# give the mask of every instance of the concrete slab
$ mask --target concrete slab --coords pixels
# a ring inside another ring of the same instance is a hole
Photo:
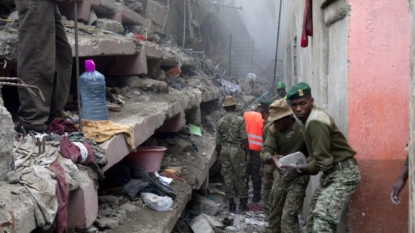
[[[79,2],[77,7],[78,13],[78,20],[82,22],[88,22],[89,20],[90,11],[93,10],[100,16],[104,14],[116,14],[118,10],[114,3],[114,0],[85,0]],[[63,15],[68,19],[72,20],[75,18],[74,11],[74,3],[60,2],[58,4],[61,14]]]
[[[98,201],[97,188],[95,184],[95,181],[89,178],[87,172],[79,170],[81,171],[78,173],[83,173],[84,180],[81,183],[79,188],[71,192],[69,201],[68,210],[68,227],[73,228],[84,229],[90,227],[96,219],[98,212]]]
[[[148,0],[145,13],[146,18],[150,19],[157,25],[162,27],[163,28],[165,24],[168,13],[167,9],[163,6],[155,1],[151,0]]]
[[[158,212],[154,210],[148,208],[140,209],[134,212],[127,213],[127,218],[123,220],[122,225],[119,225],[110,230],[112,231],[110,232],[117,233],[133,232],[140,233],[170,233],[184,209],[187,203],[191,198],[192,191],[191,187],[187,184],[179,181],[173,181],[171,187],[175,192],[177,194],[177,198],[175,199],[172,207],[173,211],[163,212]]]
[[[116,123],[133,125],[134,129],[134,147],[137,147],[154,134],[155,130],[162,126],[165,121],[185,111],[199,106],[202,101],[209,101],[213,99],[207,99],[203,100],[201,91],[197,89],[192,89],[185,91],[180,91],[173,89],[169,89],[169,94],[164,94],[152,95],[144,101],[132,103],[124,106],[122,112],[110,114],[110,120]],[[99,145],[106,150],[106,155],[108,159],[108,164],[102,169],[105,171],[123,159],[130,151],[126,142],[123,136],[118,135]],[[200,178],[200,186],[203,182],[207,173]],[[212,97],[217,95],[211,94]]]
[[[147,19],[141,15],[126,7],[123,7],[120,14],[122,15],[122,23],[125,25],[140,25],[148,27],[149,25],[150,20]]]
[[[140,53],[141,46],[137,40],[119,35],[106,34],[104,35],[96,35],[82,34],[84,35],[79,35],[79,39],[78,43],[79,47],[79,57],[103,56],[124,55],[136,55]],[[68,38],[70,45],[71,43],[73,57],[75,55],[75,35],[72,33],[67,33]]]
[[[194,66],[197,64],[197,60],[195,59],[191,56],[180,50],[168,48],[163,51],[163,59],[161,65],[162,66],[175,66],[179,64],[179,59],[182,66]]]
[[[116,63],[112,63],[108,68],[107,71],[109,75],[125,76],[132,75],[147,74],[148,70],[147,59],[159,59],[163,57],[164,51],[159,45],[146,41],[135,41],[136,45],[136,50],[140,51],[139,55],[127,56],[124,55],[119,57]]]
[[[106,70],[108,75],[123,76],[129,76],[134,75],[147,74],[148,72],[147,61],[146,55],[141,53],[137,55],[125,56],[119,56],[116,61],[116,62],[110,64]]]
[[[138,41],[138,40],[120,35],[106,34],[80,34],[78,43],[79,45],[79,56],[82,57],[105,56],[113,56],[117,55],[121,56],[136,55],[142,54],[143,57],[135,58],[134,65],[142,63],[141,71],[136,71],[140,69],[132,67],[128,68],[134,71],[129,73],[136,73],[138,72],[147,73],[146,68],[145,59],[163,59],[161,65],[164,66],[175,66],[179,63],[176,57],[180,59],[182,66],[193,66],[196,64],[196,60],[192,57],[182,52],[175,51],[175,53],[167,51],[167,50],[154,43],[146,41]],[[17,34],[12,34],[4,31],[0,31],[0,60],[5,59],[8,61],[17,61],[17,47],[18,43]],[[73,56],[75,56],[75,37],[74,33],[67,33],[68,39],[72,49]]]
[[[134,138],[135,136],[134,146],[137,147],[151,136],[157,128],[163,125],[164,121],[173,117],[187,109],[197,106],[201,101],[201,93],[196,91],[188,92],[181,92],[173,90],[171,94],[149,96],[151,98],[145,101],[132,103],[129,105],[124,106],[123,111],[118,114],[115,113],[110,115],[110,120],[116,123],[134,125]],[[124,138],[118,136],[100,145],[107,150],[106,153],[108,159],[108,163],[103,170],[105,171],[126,156],[129,153],[121,154],[120,152],[130,151],[128,148],[120,148],[125,142]]]

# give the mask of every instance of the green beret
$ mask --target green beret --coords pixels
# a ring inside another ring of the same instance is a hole
[[[286,88],[286,86],[283,82],[279,82],[276,84],[276,88],[278,89],[282,88]]]
[[[269,107],[272,103],[272,101],[270,100],[263,100],[257,105],[260,107],[265,108],[269,108]]]
[[[311,88],[308,83],[304,82],[299,82],[291,87],[288,92],[286,96],[286,98],[287,100],[300,98],[309,94],[311,94]]]

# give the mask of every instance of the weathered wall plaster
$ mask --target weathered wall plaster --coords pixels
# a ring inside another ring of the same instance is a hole
[[[407,220],[408,210],[406,189],[401,195],[403,202],[400,206],[393,206],[389,200],[389,191],[399,174],[406,154],[404,150],[405,146],[408,141],[408,102],[410,35],[410,19],[406,1],[370,0],[365,1],[355,0],[348,0],[351,7],[349,33],[349,43],[348,106],[348,136],[350,144],[358,152],[357,157],[362,173],[362,181],[349,206],[349,224],[350,232],[407,232]]]

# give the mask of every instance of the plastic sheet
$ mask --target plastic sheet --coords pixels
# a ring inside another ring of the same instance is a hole
[[[171,206],[172,208],[173,201],[170,197],[166,196],[162,197],[163,196],[158,196],[154,194],[150,193],[142,193],[140,197],[146,205],[152,209],[159,211],[168,211],[172,210]]]

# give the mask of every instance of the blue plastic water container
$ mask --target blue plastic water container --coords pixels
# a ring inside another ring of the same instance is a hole
[[[96,71],[94,61],[92,60],[85,60],[85,71],[80,77],[80,87],[81,105],[81,109],[82,119],[91,120],[108,120],[108,108],[106,102],[106,90],[105,77],[100,73]]]

